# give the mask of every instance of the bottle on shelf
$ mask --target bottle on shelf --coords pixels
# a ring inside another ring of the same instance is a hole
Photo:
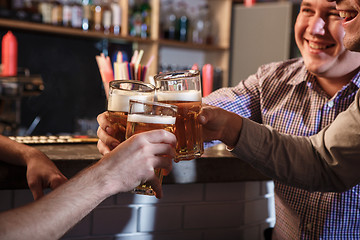
[[[176,29],[177,29],[176,35],[176,39],[180,41],[185,42],[188,40],[188,35],[189,19],[187,13],[187,6],[185,2],[183,1],[179,2],[178,3],[178,8],[177,21],[177,25]]]
[[[101,1],[99,0],[94,0],[94,15],[93,13],[94,19],[94,23],[93,30],[97,31],[101,31],[102,27],[102,10]]]
[[[93,5],[91,4],[90,0],[82,0],[82,13],[83,11],[82,20],[82,29],[85,31],[87,31],[91,29],[93,25],[93,18],[92,9]]]
[[[62,5],[59,1],[55,0],[54,0],[52,5],[51,14],[51,24],[56,25],[62,25],[63,20],[62,19],[63,14]]]
[[[82,22],[83,10],[81,0],[73,0],[72,4],[71,5],[71,26],[74,28],[81,28],[82,26]]]
[[[109,34],[110,32],[111,27],[112,23],[112,13],[110,4],[109,0],[103,0],[102,3],[102,27],[105,34]]]
[[[205,6],[206,12],[206,16],[205,27],[207,27],[208,28],[206,38],[206,44],[210,44],[214,45],[218,43],[218,25],[216,21],[215,22],[213,18],[211,18],[212,14],[211,13],[211,9],[208,4]]]
[[[151,24],[151,7],[148,0],[143,0],[140,6],[140,9],[142,17],[141,33],[141,37],[144,38],[150,37],[151,28],[150,30]]]
[[[192,32],[191,37],[192,35],[192,42],[198,44],[214,44],[215,42],[214,35],[217,34],[213,28],[214,24],[211,19],[209,13],[209,8],[207,4],[206,5],[199,7],[199,12],[198,16],[194,19],[193,23]]]
[[[140,8],[140,1],[136,0],[131,0],[133,1],[129,1],[129,14],[129,31],[130,36],[136,37],[140,37],[141,36],[141,32],[142,18]]]
[[[165,11],[162,15],[164,16],[162,22],[163,20],[162,26],[163,38],[173,40],[177,39],[176,38],[176,31],[177,29],[176,22],[177,16],[176,18],[176,13],[173,7],[173,2],[171,1],[167,1],[169,2],[165,2],[165,5],[163,9]]]
[[[120,34],[121,28],[121,9],[119,4],[117,0],[114,0],[111,5],[112,16],[111,33],[115,34],[116,35]]]
[[[62,25],[66,27],[71,27],[72,11],[71,5],[69,0],[63,0],[62,3],[62,10],[63,8],[62,17]]]
[[[38,7],[39,11],[42,16],[42,23],[48,24],[52,24],[52,12],[53,2],[51,1],[40,1],[42,2],[38,2]]]
[[[23,6],[21,10],[18,12],[16,12],[16,17],[20,19],[20,20],[24,20],[29,21],[42,23],[42,15],[39,11],[39,2],[30,0],[23,0],[23,3],[19,5],[21,5]]]

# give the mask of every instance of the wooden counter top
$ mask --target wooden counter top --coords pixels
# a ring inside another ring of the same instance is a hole
[[[256,181],[267,180],[271,179],[263,175],[246,163],[236,158],[229,152],[225,150],[225,146],[221,144],[216,146],[206,149],[204,155],[198,159],[190,161],[184,161],[173,164],[173,169],[170,175],[166,176],[163,181],[164,184],[204,183],[248,181]],[[45,153],[54,162],[64,175],[70,178],[83,169],[99,160],[101,156],[97,149],[96,144],[55,144],[51,145],[35,145],[34,147]],[[25,167],[15,166],[0,162],[0,189],[18,189],[27,188],[26,177],[26,171]]]

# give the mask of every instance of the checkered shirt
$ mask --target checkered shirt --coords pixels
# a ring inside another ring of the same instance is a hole
[[[354,99],[356,92],[360,86],[360,72],[332,98],[325,93],[316,81],[316,77],[306,70],[302,58],[262,65],[255,74],[240,82],[236,87],[219,89],[203,99],[204,103],[220,107],[260,123],[269,125],[283,133],[305,136],[313,135],[332,122],[338,114],[346,109]],[[279,239],[360,239],[360,184],[343,193],[330,193],[310,192],[275,181],[275,193],[276,223],[274,231],[274,238]]]

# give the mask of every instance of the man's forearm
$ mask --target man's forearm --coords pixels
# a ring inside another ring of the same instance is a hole
[[[40,152],[34,148],[31,147],[24,144],[21,144],[8,138],[8,137],[0,135],[0,161],[3,161],[11,164],[18,165],[26,165],[26,159],[31,158],[31,154],[32,155],[40,154]]]
[[[37,201],[23,207],[8,211],[0,214],[0,239],[58,239],[86,215],[110,194],[106,190],[106,185],[101,179],[100,174],[104,174],[102,167],[90,167],[79,174],[69,181]]]
[[[309,137],[292,136],[280,133],[270,127],[255,123],[248,119],[243,119],[243,123],[240,136],[233,153],[243,160],[249,163],[261,171],[268,176],[283,183],[313,191],[335,191],[340,192],[345,191],[356,185],[360,182],[360,94],[358,90],[354,101],[347,110],[339,114],[332,124],[313,136]]]

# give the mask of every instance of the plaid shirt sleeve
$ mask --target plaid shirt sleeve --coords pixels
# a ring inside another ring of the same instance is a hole
[[[234,87],[222,88],[212,93],[203,99],[203,103],[210,105],[219,107],[255,121],[260,123],[262,122],[260,104],[260,75],[261,69],[260,67],[257,73],[250,76],[247,79],[240,81],[238,85]]]

